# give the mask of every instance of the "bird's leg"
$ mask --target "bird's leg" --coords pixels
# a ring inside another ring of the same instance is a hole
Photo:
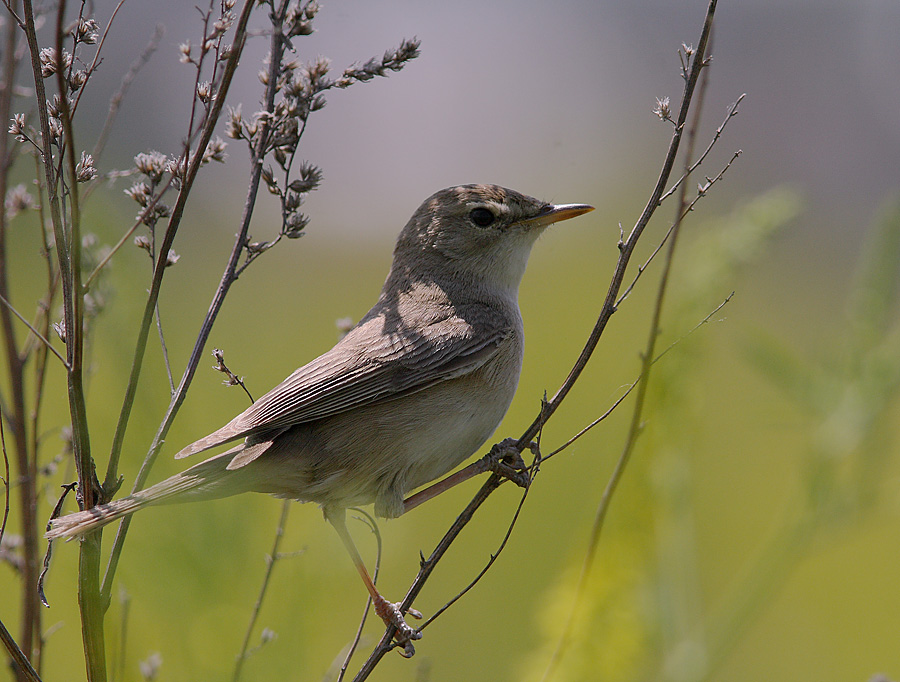
[[[459,484],[477,475],[490,471],[509,479],[519,486],[525,488],[530,484],[530,477],[517,445],[518,439],[508,438],[492,447],[487,455],[436,483],[408,497],[403,504],[403,514]],[[538,454],[538,445],[532,442],[525,446],[534,453]]]
[[[401,603],[391,603],[379,593],[367,570],[347,528],[344,509],[333,510],[325,509],[325,516],[335,529],[343,542],[372,599],[376,614],[382,619],[386,626],[393,626],[396,630],[395,638],[403,647],[403,656],[408,657],[414,656],[415,650],[411,642],[422,637],[422,633],[407,624],[400,609]],[[414,618],[421,619],[423,614],[411,608],[407,612]]]

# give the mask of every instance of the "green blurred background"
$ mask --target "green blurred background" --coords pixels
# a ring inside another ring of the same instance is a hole
[[[574,614],[574,637],[551,680],[866,680],[880,672],[900,679],[900,580],[898,413],[897,209],[900,91],[897,3],[744,0],[720,3],[700,145],[704,145],[740,93],[749,95],[701,174],[714,175],[737,148],[744,154],[688,221],[663,321],[661,348],[680,341],[655,367],[643,436],[610,511],[591,578]],[[300,151],[325,171],[324,184],[306,204],[312,221],[304,239],[281,244],[242,274],[209,339],[257,396],[337,340],[337,318],[359,318],[373,302],[389,266],[393,237],[421,200],[440,187],[463,182],[495,182],[556,202],[592,202],[598,211],[552,229],[535,248],[520,295],[528,342],[519,394],[495,437],[518,436],[566,376],[596,317],[616,258],[620,224],[630,229],[656,177],[671,129],[651,114],[656,97],[680,97],[677,48],[698,38],[705,2],[420,3],[325,2],[312,37],[295,40],[298,59],[330,56],[337,70],[416,35],[422,40],[422,56],[397,75],[331,95],[327,109],[313,116]],[[414,660],[388,656],[373,680],[539,680],[570,612],[594,513],[625,436],[632,405],[627,399],[612,417],[544,466],[500,560],[474,590],[426,631]],[[122,621],[128,628],[119,680],[141,679],[138,663],[159,652],[158,680],[229,680],[264,570],[282,503],[261,495],[146,512],[136,518],[126,544],[107,630],[111,661],[120,661]],[[293,506],[281,551],[295,553],[277,564],[252,644],[266,627],[277,635],[247,661],[244,680],[320,680],[353,636],[366,595],[338,539],[314,506]],[[178,60],[177,45],[199,33],[196,10],[182,2],[124,5],[81,120],[80,137],[89,148],[104,118],[108,98],[158,22],[167,27],[163,43],[127,98],[100,169],[127,168],[137,151],[178,149],[193,76]],[[237,230],[247,171],[246,154],[232,142],[227,165],[207,168],[175,246],[182,259],[167,275],[160,309],[170,356],[179,376]],[[94,456],[104,468],[150,274],[145,252],[127,247],[102,281],[106,301],[90,348],[89,411]],[[615,317],[582,379],[541,437],[547,453],[606,410],[637,375],[659,269],[656,263]],[[474,480],[400,519],[380,524],[385,549],[380,585],[387,597],[400,599],[419,564],[479,485]],[[427,616],[458,592],[497,550],[520,495],[508,484],[490,500],[438,568],[416,605]],[[45,680],[81,680],[83,667],[75,588],[76,546],[57,546],[47,585]],[[240,390],[223,387],[208,355],[151,477],[157,481],[181,468],[170,456],[247,406]],[[129,488],[169,400],[159,344],[149,350],[121,468]],[[115,243],[135,212],[118,183],[91,197],[87,222],[101,245]],[[39,294],[35,234],[15,231],[13,292],[26,310]],[[232,101],[254,112],[264,40],[250,43]],[[262,195],[251,234],[258,240],[273,236],[277,207]],[[667,227],[675,207],[664,204],[636,256],[646,258]],[[41,516],[49,517],[58,482],[74,480],[67,463],[49,480]],[[56,375],[48,406],[65,415],[63,379]],[[15,633],[17,599],[2,597],[2,619]],[[1,566],[0,594],[16,595],[19,583]],[[366,557],[375,555],[370,532],[353,524]],[[687,334],[733,291],[735,297],[696,332]],[[46,437],[47,460],[61,447],[55,431]],[[112,7],[99,1],[96,16],[104,25]],[[366,642],[381,633],[370,621]]]

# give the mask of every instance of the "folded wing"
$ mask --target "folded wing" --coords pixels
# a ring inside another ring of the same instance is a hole
[[[482,366],[512,332],[511,328],[480,321],[491,316],[479,316],[479,323],[474,323],[458,316],[451,316],[417,328],[416,332],[378,333],[371,325],[384,325],[383,319],[375,317],[363,321],[330,351],[297,370],[225,426],[180,451],[175,458],[182,458],[240,438],[257,435],[270,438],[294,425],[332,416],[359,406],[399,398],[444,381],[465,375]]]

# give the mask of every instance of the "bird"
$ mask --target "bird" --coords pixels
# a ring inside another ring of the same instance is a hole
[[[478,450],[492,435],[514,399],[523,361],[524,329],[517,294],[533,244],[548,225],[593,211],[588,204],[551,204],[496,185],[470,184],[441,189],[424,201],[399,233],[390,269],[377,302],[332,349],[301,367],[221,428],[180,450],[177,460],[240,440],[238,444],[148,488],[119,499],[52,520],[47,538],[76,538],[148,506],[215,499],[254,491],[303,502],[317,502],[345,545],[384,624],[396,627],[395,639],[409,648],[422,634],[406,622],[398,606],[379,594],[346,527],[346,509],[374,503],[375,516],[393,518],[403,515],[405,494],[447,474]]]

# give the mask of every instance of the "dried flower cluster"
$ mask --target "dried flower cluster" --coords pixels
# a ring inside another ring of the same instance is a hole
[[[26,670],[29,655],[41,655],[43,573],[39,573],[40,536],[45,520],[34,515],[46,487],[42,479],[74,458],[79,505],[86,507],[112,499],[123,480],[119,472],[122,436],[134,402],[125,398],[102,480],[90,448],[91,419],[85,406],[84,377],[92,370],[86,350],[99,330],[91,323],[111,299],[104,290],[104,275],[118,250],[131,243],[147,253],[154,264],[136,340],[134,371],[129,375],[126,393],[133,395],[141,379],[141,364],[156,325],[173,402],[158,432],[165,434],[200,361],[199,350],[192,354],[181,385],[174,381],[159,302],[163,276],[181,257],[172,249],[198,169],[212,161],[225,162],[227,143],[213,133],[224,124],[225,138],[244,140],[252,155],[247,207],[215,297],[215,311],[242,269],[281,239],[301,236],[310,219],[300,211],[305,198],[323,179],[320,169],[296,156],[309,114],[325,107],[324,93],[397,71],[418,54],[418,41],[406,41],[397,49],[344,70],[337,79],[329,77],[329,62],[323,58],[304,65],[291,57],[291,41],[311,34],[319,6],[314,0],[253,0],[234,12],[236,0],[207,0],[198,9],[202,28],[178,48],[181,61],[191,70],[194,84],[189,119],[181,133],[182,149],[137,153],[132,169],[101,174],[98,169],[108,133],[129,85],[161,41],[158,31],[139,59],[123,77],[98,140],[92,147],[78,145],[81,97],[92,93],[88,83],[99,63],[111,24],[101,27],[90,15],[93,3],[7,3],[13,17],[0,76],[0,107],[17,154],[8,154],[0,172],[3,178],[0,242],[8,220],[26,211],[39,210],[39,251],[48,284],[32,315],[18,313],[4,281],[0,283],[3,346],[15,361],[8,363],[11,389],[4,399],[12,414],[24,414],[33,398],[33,419],[20,418],[17,423],[33,430],[35,438],[17,437],[16,462],[40,462],[38,451],[43,386],[45,369],[58,359],[69,380],[63,451],[35,475],[24,468],[13,473],[21,500],[22,542],[17,548],[24,595],[19,642],[6,643],[19,672]],[[254,13],[272,27],[262,32],[271,43],[270,59],[262,79],[265,89],[263,110],[244,120],[239,104],[227,116],[223,107],[248,38]],[[131,177],[125,194],[140,206],[138,217],[110,250],[85,230],[84,206],[103,178]],[[79,585],[88,587],[81,606],[88,678],[105,679],[102,604],[109,602],[95,569],[98,547],[86,542],[80,549],[89,560],[79,565]],[[247,236],[256,195],[263,185],[280,200],[283,220],[275,239],[255,243]],[[37,176],[32,186],[11,181],[11,168],[26,154],[36,162]],[[143,679],[156,679],[163,661],[157,654],[140,662]],[[216,351],[216,368],[246,392],[242,379],[227,368],[222,351]],[[106,576],[111,581],[125,534],[116,536]],[[0,563],[12,556],[4,521],[0,523]],[[216,317],[213,313],[203,323],[196,348],[203,348]],[[141,486],[158,449],[152,447],[135,485]],[[13,315],[29,327],[29,334],[12,335]],[[29,389],[26,362],[34,362],[36,384]],[[15,83],[17,74],[35,85],[24,88]],[[260,641],[269,642],[276,635],[266,628]],[[107,61],[105,67],[117,71],[121,64]]]
[[[53,95],[46,103],[47,122],[52,145],[61,150],[66,148],[63,138],[64,128],[62,117],[63,103],[68,111],[69,117],[73,115],[78,102],[77,96],[89,79],[95,65],[86,66],[81,57],[79,47],[83,45],[97,45],[99,38],[99,24],[93,19],[80,17],[66,30],[66,36],[72,39],[73,52],[62,50],[61,55],[55,47],[44,47],[38,53],[41,78],[48,79],[61,73],[64,90]],[[27,123],[25,113],[15,113],[7,130],[20,142],[28,142],[37,150],[43,150],[41,134]],[[77,165],[75,175],[70,182],[83,183],[95,179],[97,174],[94,168],[92,156],[82,151],[80,160]]]
[[[271,242],[247,240],[245,265],[283,238],[300,238],[310,219],[300,210],[308,194],[317,188],[322,178],[321,169],[308,162],[295,163],[299,143],[311,113],[322,109],[326,106],[325,92],[332,89],[344,89],[355,83],[367,82],[378,76],[385,76],[390,71],[399,71],[405,64],[419,55],[419,40],[402,40],[398,48],[388,51],[379,59],[374,57],[361,65],[351,65],[336,79],[329,77],[330,63],[324,56],[304,64],[297,60],[281,62],[276,68],[259,72],[260,81],[268,88],[274,88],[274,106],[272,111],[259,111],[245,120],[240,107],[230,108],[225,134],[232,139],[245,140],[253,159],[273,158],[277,168],[265,164],[261,176],[269,192],[280,198],[282,211],[282,227],[277,238]],[[284,40],[289,47],[291,38],[313,33],[312,23],[319,9],[317,1],[292,3],[282,21]]]

